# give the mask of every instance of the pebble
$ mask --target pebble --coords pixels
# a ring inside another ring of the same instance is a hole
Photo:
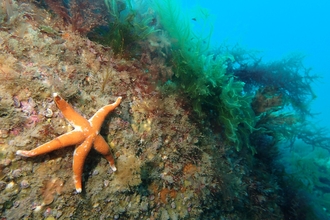
[[[5,189],[7,184],[5,183],[7,182],[1,181],[0,182],[0,191],[4,190]]]
[[[42,206],[41,205],[37,205],[34,210],[34,212],[40,212],[42,208]]]
[[[15,201],[13,205],[16,209],[20,204],[20,201]]]
[[[2,174],[9,174],[11,171],[12,170],[8,167],[6,167],[2,169]]]
[[[16,188],[15,186],[16,186],[15,182],[11,181],[10,183],[6,185],[6,190],[10,190],[9,191]]]
[[[20,192],[19,185],[12,181],[13,182],[8,183],[5,189],[5,191],[10,193],[12,197],[13,196],[16,195]]]
[[[28,181],[26,180],[22,180],[20,184],[21,188],[24,189],[28,188],[30,185]]]
[[[98,170],[94,170],[92,173],[92,176],[98,175],[99,173],[99,171]]]
[[[171,205],[172,209],[175,209],[176,207],[176,205],[174,201],[170,203],[172,204]]]
[[[7,138],[9,135],[9,131],[7,130],[0,130],[0,137],[3,138]]]
[[[10,164],[11,166],[11,160],[6,158],[7,159],[2,160],[0,164],[4,166],[5,167],[9,166]]]
[[[21,177],[22,175],[21,169],[16,169],[12,172],[12,176],[15,178]]]
[[[110,182],[109,180],[104,180],[104,185],[105,187],[109,186]]]

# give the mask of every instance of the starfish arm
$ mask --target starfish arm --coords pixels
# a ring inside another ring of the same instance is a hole
[[[79,194],[82,190],[82,174],[85,160],[92,146],[95,135],[90,135],[84,142],[75,149],[73,159],[73,165],[74,181],[76,190]]]
[[[75,128],[77,127],[84,128],[88,128],[90,127],[89,123],[86,119],[73,109],[73,107],[69,104],[61,97],[56,93],[53,94],[54,98],[54,101],[58,107],[61,111],[64,116]]]
[[[109,147],[107,143],[101,135],[99,135],[95,138],[94,145],[94,149],[104,156],[109,162],[112,170],[115,171],[117,170],[115,166],[114,158],[113,157]]]
[[[31,157],[47,153],[67,146],[74,145],[84,140],[84,136],[82,132],[73,130],[74,131],[69,132],[58,137],[34,149],[29,151],[25,151],[19,150],[15,153],[18,155],[26,157]]]
[[[113,104],[107,105],[98,110],[89,121],[93,128],[99,131],[103,122],[105,118],[108,114],[110,112],[116,108],[121,102],[122,97],[118,97],[116,101]]]

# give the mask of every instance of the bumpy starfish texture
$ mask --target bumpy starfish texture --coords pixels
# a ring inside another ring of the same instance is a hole
[[[26,157],[31,157],[51,152],[52,151],[69,146],[79,144],[74,151],[73,162],[74,181],[76,190],[79,194],[82,190],[82,175],[84,162],[88,154],[92,147],[101,154],[108,160],[113,171],[116,171],[115,163],[107,143],[99,133],[101,127],[104,120],[108,113],[115,109],[120,103],[122,98],[120,96],[113,104],[107,105],[98,110],[89,120],[87,120],[73,109],[69,104],[56,93],[54,93],[54,101],[64,116],[75,129],[70,132],[66,133],[32,150],[28,151],[18,150],[15,154]]]

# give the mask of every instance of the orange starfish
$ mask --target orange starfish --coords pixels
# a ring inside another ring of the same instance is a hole
[[[115,163],[108,145],[104,139],[99,133],[102,124],[107,114],[116,108],[120,104],[122,97],[117,98],[115,103],[105,106],[99,110],[88,120],[87,120],[78,113],[63,99],[56,93],[54,93],[54,101],[64,116],[74,128],[72,131],[62,135],[49,142],[46,143],[30,151],[26,151],[18,150],[15,154],[26,157],[31,157],[43,154],[72,145],[81,144],[74,150],[73,163],[74,181],[76,190],[79,194],[82,190],[82,175],[85,158],[86,158],[93,145],[94,145],[94,149],[100,153],[108,160],[113,171],[116,171]]]

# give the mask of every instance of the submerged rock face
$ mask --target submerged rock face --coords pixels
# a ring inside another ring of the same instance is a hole
[[[209,124],[195,121],[188,103],[171,89],[171,85],[159,87],[156,83],[172,75],[170,68],[165,66],[163,57],[152,58],[154,48],[147,50],[141,59],[124,59],[113,54],[110,49],[95,43],[80,35],[61,19],[29,3],[4,0],[13,12],[4,16],[2,10],[0,36],[0,145],[0,216],[9,219],[52,217],[58,219],[76,218],[81,219],[134,219],[206,219],[219,218],[219,212],[223,218],[240,219],[247,218],[247,213],[253,213],[253,206],[262,206],[264,210],[248,217],[274,216],[274,219],[281,219],[280,209],[274,201],[277,191],[257,192],[258,185],[264,183],[250,178],[250,170],[245,160],[239,157],[233,148],[222,141],[220,134],[208,128]],[[72,177],[72,150],[65,148],[46,155],[28,159],[15,156],[16,150],[29,150],[72,129],[65,120],[50,97],[53,92],[59,92],[79,113],[84,113],[87,118],[119,95],[123,97],[121,106],[108,116],[100,132],[108,143],[115,157],[117,172],[112,172],[106,160],[92,151],[85,161],[82,196],[75,193]],[[247,192],[253,192],[253,202]],[[152,70],[154,75],[147,73],[147,69]],[[165,73],[157,72],[158,67]],[[148,62],[144,61],[146,57],[150,58]]]

